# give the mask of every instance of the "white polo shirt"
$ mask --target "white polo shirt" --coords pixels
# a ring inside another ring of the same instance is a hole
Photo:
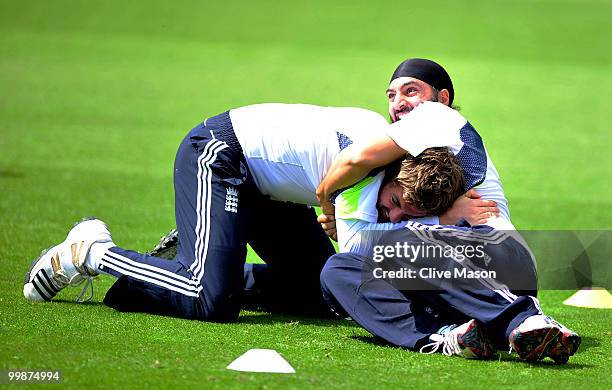
[[[317,206],[316,189],[344,145],[365,142],[385,132],[389,124],[379,113],[359,108],[348,108],[326,107],[302,104],[289,104],[269,103],[248,106],[230,110],[230,116],[236,136],[242,148],[248,165],[258,189],[264,194],[276,200]]]

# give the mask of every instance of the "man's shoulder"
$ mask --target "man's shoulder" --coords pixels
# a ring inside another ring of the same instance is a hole
[[[386,119],[379,113],[369,109],[360,107],[327,107],[334,110],[337,111],[335,112],[351,115],[365,116],[370,117],[377,120],[383,120],[386,124]]]

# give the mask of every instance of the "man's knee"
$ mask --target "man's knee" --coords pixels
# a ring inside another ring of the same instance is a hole
[[[328,307],[334,315],[343,318],[349,316],[340,303],[347,295],[348,290],[354,290],[359,283],[359,276],[355,276],[357,268],[355,264],[361,262],[356,259],[355,255],[341,253],[333,256],[329,259],[323,268],[320,275],[320,284],[324,299]]]
[[[202,309],[200,313],[200,320],[215,322],[235,322],[238,318],[241,304],[242,292],[240,293],[222,293],[202,300]]]
[[[328,259],[320,273],[320,280],[322,285],[327,283],[334,282],[338,276],[338,272],[339,266],[342,262],[342,260],[346,254],[336,254]]]
[[[332,294],[331,288],[335,283],[337,276],[336,268],[334,262],[332,261],[337,255],[329,259],[326,263],[321,271],[320,276],[320,283],[324,296]]]
[[[320,276],[321,285],[324,291],[326,290],[330,291],[339,286],[350,284],[359,283],[364,267],[367,267],[368,260],[358,255],[349,253],[340,253],[333,256],[327,261],[322,270]]]

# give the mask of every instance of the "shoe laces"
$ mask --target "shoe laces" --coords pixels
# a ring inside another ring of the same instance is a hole
[[[92,299],[94,295],[93,282],[94,276],[89,276],[86,280],[82,290],[76,300],[77,303],[81,303],[90,302]],[[88,288],[90,288],[90,296],[85,299],[83,299],[84,296]]]
[[[461,355],[462,350],[458,342],[458,333],[454,332],[450,332],[444,335],[440,335],[436,334],[435,336],[438,336],[439,340],[434,341],[431,343],[427,344],[420,348],[419,352],[425,354],[432,354],[438,351],[442,346],[442,353],[447,356],[457,355]]]

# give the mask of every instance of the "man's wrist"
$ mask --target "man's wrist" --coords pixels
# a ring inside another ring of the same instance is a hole
[[[330,203],[329,196],[325,190],[324,191],[324,187],[321,183],[316,190],[315,194],[321,206],[326,203]]]
[[[330,215],[333,217],[333,215],[335,211],[335,207],[332,202],[328,200],[320,202],[320,206],[323,214]]]

